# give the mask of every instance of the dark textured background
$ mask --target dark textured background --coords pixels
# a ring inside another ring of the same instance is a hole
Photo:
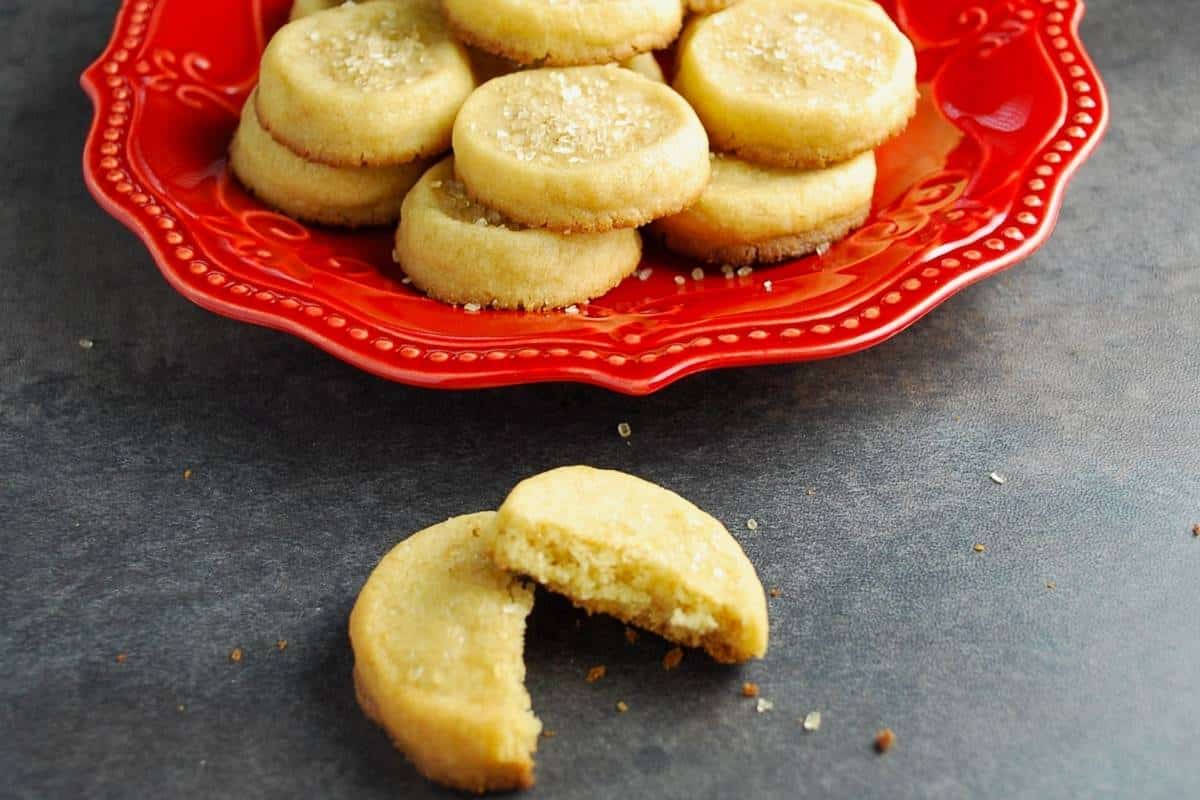
[[[1114,128],[1071,189],[1057,236],[1032,260],[955,298],[910,332],[865,354],[832,362],[709,374],[640,401],[572,385],[449,395],[408,389],[368,377],[287,336],[213,317],[171,292],[138,242],[89,199],[76,166],[90,112],[75,80],[108,38],[114,2],[0,2],[0,483],[0,797],[438,797],[355,709],[345,622],[356,591],[377,559],[405,534],[461,512],[494,507],[518,478],[571,461],[627,469],[682,491],[736,530],[768,586],[777,586],[770,657],[743,669],[718,668],[691,652],[678,672],[663,673],[661,640],[626,648],[614,623],[587,620],[541,595],[529,647],[529,685],[539,714],[558,737],[543,743],[536,797],[1200,797],[1200,542],[1189,531],[1200,518],[1200,156],[1200,107],[1196,104],[1200,3],[1094,1],[1083,32],[1113,92]],[[760,716],[737,691],[743,679],[757,680],[776,709]],[[897,750],[878,758],[869,743],[885,723],[900,735]],[[824,729],[806,737],[795,720],[809,709],[824,711]],[[587,686],[582,673],[595,662],[610,666],[607,680]],[[629,444],[615,434],[621,420],[634,427]]]

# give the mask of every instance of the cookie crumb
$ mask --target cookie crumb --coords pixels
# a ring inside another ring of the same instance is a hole
[[[121,664],[126,663],[127,659],[127,654],[123,652],[119,652],[115,657],[116,663]]]
[[[822,720],[822,716],[820,711],[813,711],[806,714],[802,722],[802,727],[804,731],[810,733],[819,731]]]
[[[277,649],[281,652],[286,650],[288,646],[288,641],[285,639],[279,639],[276,644]]]
[[[555,729],[545,729],[541,734],[543,738],[548,739],[552,739],[557,735]]]
[[[618,701],[616,704],[616,709],[619,713],[623,713],[628,712],[629,708],[628,704],[624,701]]]
[[[733,279],[735,276],[735,268],[731,265],[724,265],[720,267],[723,274],[726,279]]]
[[[1057,586],[1056,581],[1052,580],[1048,580],[1045,585],[1048,590],[1054,590]]]
[[[632,429],[629,423],[625,422],[621,422],[617,427],[618,433],[622,439],[629,439],[632,435]]]
[[[564,313],[571,315],[579,315],[581,312],[577,305],[572,305],[564,308]]]
[[[1006,478],[1002,475],[997,472],[994,472],[989,476],[992,481],[998,485],[1004,485],[1006,482]]]
[[[751,518],[746,521],[746,526],[749,530],[754,531],[758,529],[759,525],[756,519]]]
[[[630,627],[626,627],[624,631],[624,637],[627,643],[631,645],[635,644],[638,639],[638,632]]]
[[[810,487],[806,489],[806,495],[811,497],[816,495],[816,491],[815,487]]]
[[[463,310],[468,313],[479,313],[482,309],[482,305],[475,303],[467,303],[463,305]]]
[[[763,282],[763,289],[768,293],[773,293],[773,282],[769,280]]]
[[[773,710],[774,706],[773,702],[764,698],[758,698],[756,704],[756,712],[761,714]]]
[[[778,587],[772,587],[769,593],[772,598],[779,598],[782,594],[782,590]]]
[[[744,697],[751,698],[758,698],[760,693],[760,688],[758,684],[753,682],[744,682],[741,688],[741,692]]]
[[[705,276],[704,270],[698,267],[692,270],[691,275],[692,279],[696,281],[700,281],[704,280]]]
[[[229,655],[229,660],[233,663],[240,663],[243,659],[243,650],[239,647],[232,649]]]
[[[188,468],[183,471],[182,476],[184,480],[190,480],[194,472],[189,468]]]
[[[884,728],[877,733],[874,740],[874,746],[876,751],[880,754],[884,754],[890,751],[895,744],[897,738],[894,732],[889,728]]]
[[[647,281],[652,276],[653,272],[653,268],[644,268],[639,270],[638,270],[636,274],[638,279],[643,282]]]
[[[85,350],[90,350],[94,348],[95,344],[94,340],[85,337],[78,340],[79,347]]]
[[[679,286],[684,286],[686,283],[686,279],[680,275],[676,275],[674,278],[674,282]]]
[[[595,683],[603,679],[607,674],[606,666],[602,665],[598,665],[589,669],[585,679],[589,683]]]
[[[1194,537],[1200,538],[1200,523],[1197,523],[1192,526],[1192,533]]]
[[[681,648],[677,647],[668,651],[665,655],[662,661],[663,668],[668,671],[672,670],[678,667],[683,660],[684,654]]]
[[[973,547],[974,552],[979,553],[983,553],[987,551],[986,545],[981,543],[976,543]]]
[[[179,713],[183,713],[187,710],[183,704],[178,704],[177,706],[177,710]]]

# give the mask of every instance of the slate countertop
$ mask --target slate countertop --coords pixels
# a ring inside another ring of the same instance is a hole
[[[100,211],[84,189],[77,163],[90,113],[76,76],[108,39],[114,2],[17,1],[0,8],[0,232],[0,797],[437,797],[355,707],[345,622],[357,590],[379,557],[406,534],[459,513],[494,507],[520,477],[569,462],[625,469],[679,490],[735,529],[767,586],[776,588],[770,657],[741,669],[720,668],[693,652],[670,674],[658,665],[667,645],[649,636],[627,647],[620,627],[540,594],[528,641],[529,686],[539,715],[558,735],[542,743],[536,797],[1176,798],[1200,795],[1200,540],[1190,533],[1200,516],[1200,113],[1194,76],[1200,68],[1200,5],[1188,0],[1093,0],[1083,34],[1110,87],[1115,118],[1108,138],[1071,187],[1056,237],[1031,260],[956,297],[909,332],[874,350],[837,361],[706,374],[639,401],[575,385],[445,394],[388,385],[288,337],[205,314],[170,290],[134,237]],[[738,689],[755,680],[775,709],[759,715]],[[870,740],[885,725],[900,737],[891,754],[875,756]],[[822,730],[804,735],[797,718],[821,710]],[[609,677],[589,686],[583,673],[603,662]]]

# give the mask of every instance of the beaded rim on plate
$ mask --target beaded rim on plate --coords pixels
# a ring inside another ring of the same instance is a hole
[[[211,235],[131,155],[131,142],[142,133],[139,103],[145,93],[185,74],[197,83],[174,91],[183,106],[206,102],[235,114],[255,79],[214,89],[201,84],[212,65],[209,57],[194,53],[178,56],[155,45],[160,10],[183,0],[126,0],[118,13],[114,35],[104,54],[84,74],[81,81],[96,109],[83,157],[86,183],[102,206],[141,237],[169,284],[198,305],[228,317],[287,331],[358,367],[393,381],[438,388],[478,388],[550,381],[579,381],[634,395],[651,393],[687,375],[715,368],[827,358],[859,351],[898,334],[956,292],[1027,257],[1052,234],[1068,180],[1099,143],[1108,124],[1108,103],[1102,82],[1077,36],[1085,5],[1079,0],[1010,0],[990,9],[971,4],[957,20],[970,31],[947,47],[999,48],[1018,26],[1035,31],[1046,66],[1061,89],[1060,125],[1012,171],[1021,187],[1012,206],[1001,211],[972,239],[945,247],[928,247],[920,258],[907,260],[886,286],[850,306],[818,316],[775,310],[724,316],[715,304],[710,320],[673,329],[615,331],[603,320],[570,335],[488,338],[472,330],[478,309],[454,309],[462,320],[455,334],[381,325],[340,297],[313,291],[279,291],[256,265],[271,252],[249,242],[247,253],[214,246]],[[905,13],[934,13],[935,0],[899,0]],[[753,282],[770,294],[773,282],[744,274],[726,279]],[[267,5],[284,0],[251,0],[252,12],[261,21]],[[259,53],[265,44],[265,30],[254,31]],[[962,212],[953,208],[943,213],[949,222]],[[576,307],[572,320],[588,322]]]

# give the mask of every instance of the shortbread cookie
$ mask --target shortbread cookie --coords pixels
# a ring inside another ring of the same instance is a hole
[[[859,0],[745,0],[725,11],[695,20],[689,27],[682,42],[675,87],[692,103],[709,132],[714,149],[731,152],[746,160],[786,167],[818,167],[842,161],[872,149],[903,129],[917,107],[916,64],[913,46],[876,4]]]
[[[495,561],[502,568],[529,576],[588,611],[606,613],[685,645],[702,647],[720,662],[735,663],[763,656],[767,651],[768,623],[764,591],[753,567],[736,541],[718,521],[674,493],[630,475],[580,466],[557,469],[519,483],[501,507],[496,518]]]
[[[240,124],[230,148],[230,168],[248,190],[266,204],[298,220],[320,224],[353,227],[390,224],[398,219],[404,197],[429,165],[425,160],[392,167],[332,167],[305,161],[272,138],[258,123],[253,93],[243,109]]]
[[[449,23],[462,40],[487,51],[521,64],[558,66],[607,63],[626,59],[638,53],[666,47],[678,36],[682,23],[682,6],[680,0],[492,0],[485,4],[475,0],[442,0],[443,9]]]
[[[864,222],[870,210],[876,176],[874,152],[868,152],[848,161],[824,169],[800,170],[756,165],[730,156],[714,157],[712,181],[698,202],[681,213],[655,222],[652,229],[672,251],[712,263],[738,266],[756,263],[770,263],[807,254],[843,237]]]
[[[706,135],[700,121],[684,99],[669,88],[614,65],[525,71],[489,81],[467,100],[455,124],[453,141],[458,175],[474,198],[524,224],[566,231],[597,231],[639,226],[687,207],[698,198],[709,181],[710,169]]]
[[[455,177],[452,157],[433,167],[417,184],[405,200],[396,239],[396,258],[415,286],[444,302],[508,309],[542,310],[569,307],[603,295],[636,269],[641,259],[641,237],[633,228],[602,233],[569,235],[523,226],[469,199],[462,184]]]
[[[263,55],[257,105],[260,122],[271,135],[303,158],[335,166],[390,166],[441,153],[449,147],[454,118],[475,84],[466,50],[452,38],[438,11],[437,0],[376,0],[356,5],[348,4],[292,22],[278,32]]]
[[[472,792],[526,788],[533,784],[533,758],[541,725],[531,710],[531,699],[524,685],[523,643],[526,618],[533,606],[533,593],[527,585],[496,567],[489,555],[492,548],[494,512],[455,518],[414,535],[391,551],[373,572],[360,594],[350,617],[350,636],[355,658],[354,679],[360,705],[426,777],[451,787]]]

